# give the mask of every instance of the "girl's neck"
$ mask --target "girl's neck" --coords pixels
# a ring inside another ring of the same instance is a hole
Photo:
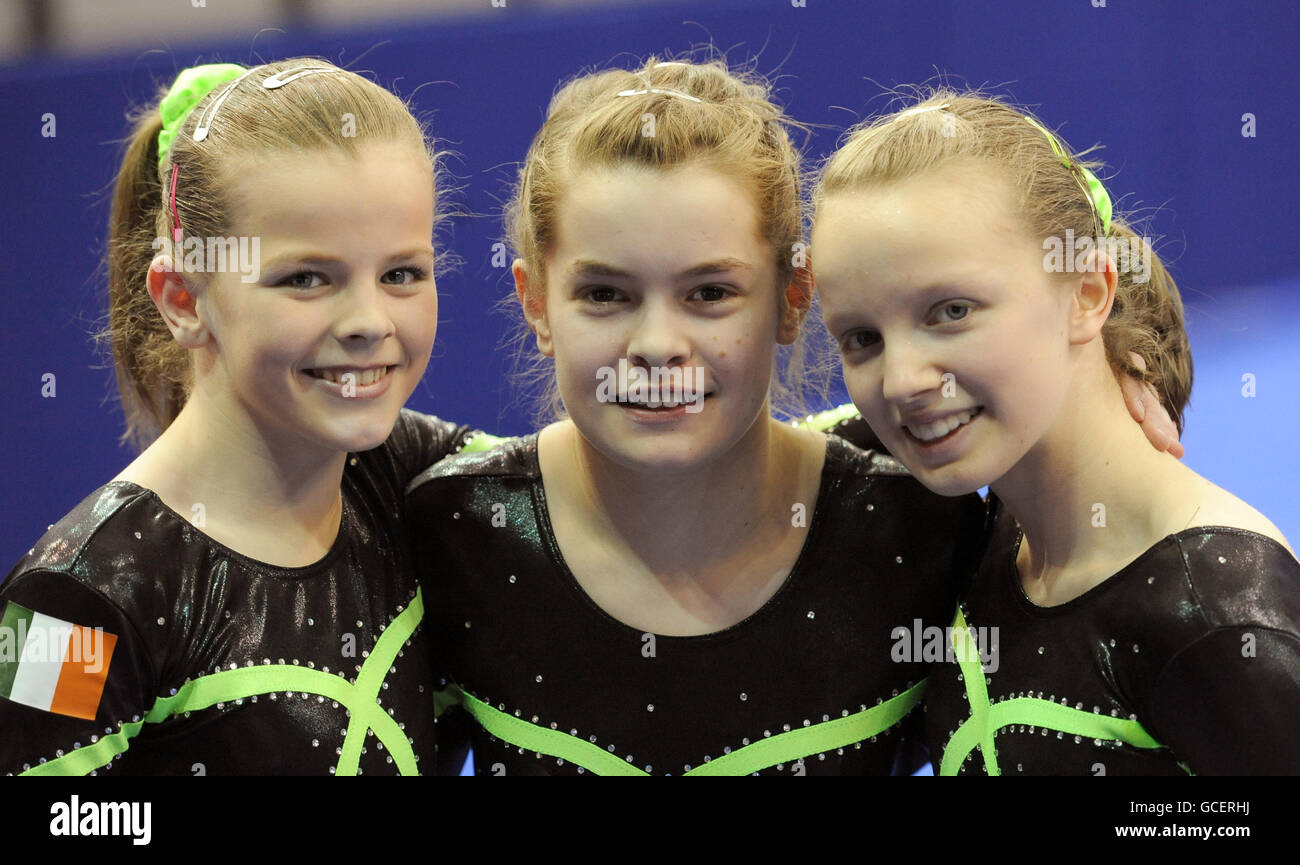
[[[825,452],[824,436],[791,428],[764,414],[728,452],[697,470],[669,475],[633,470],[609,460],[592,447],[569,421],[543,430],[540,448],[547,477],[548,496],[554,489],[596,532],[628,550],[651,572],[671,579],[675,574],[690,579],[750,552],[789,529],[796,504],[804,505],[802,526],[810,523]]]
[[[1046,606],[1064,603],[1102,582],[1164,537],[1192,524],[1198,505],[1198,485],[1204,482],[1170,455],[1155,451],[1126,409],[1119,385],[1104,366],[1074,380],[1072,396],[1051,428],[1009,472],[990,487],[1021,525],[1024,535],[1017,563],[1023,587],[1031,600]]]
[[[341,481],[346,453],[305,445],[301,440],[287,441],[255,423],[240,407],[221,403],[197,391],[163,434],[115,479],[132,481],[155,492],[166,505],[192,521],[198,529],[233,549],[256,560],[287,567],[305,566],[318,560],[333,546],[341,521]]]

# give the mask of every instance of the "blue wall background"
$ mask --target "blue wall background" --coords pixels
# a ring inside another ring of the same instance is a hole
[[[809,0],[802,9],[785,0],[698,2],[551,14],[509,8],[447,24],[262,34],[226,44],[199,42],[92,60],[39,60],[0,71],[4,220],[0,249],[0,361],[7,460],[0,478],[0,573],[19,558],[47,527],[128,462],[111,371],[93,351],[87,336],[105,309],[100,260],[125,111],[186,65],[220,59],[249,63],[309,53],[356,64],[428,112],[436,135],[460,156],[448,164],[461,181],[460,207],[481,217],[456,219],[444,237],[464,264],[440,280],[441,318],[433,362],[411,405],[504,434],[528,431],[528,414],[506,381],[510,360],[498,346],[509,320],[490,309],[512,289],[506,269],[493,268],[491,244],[500,239],[500,203],[557,83],[586,67],[630,64],[652,52],[679,52],[710,41],[736,61],[754,58],[764,74],[779,73],[780,97],[794,117],[819,127],[808,148],[813,159],[830,152],[841,129],[885,104],[881,88],[931,79],[937,71],[974,85],[996,85],[1039,113],[1075,146],[1104,143],[1111,193],[1126,210],[1144,207],[1186,299],[1197,378],[1184,437],[1188,465],[1263,510],[1293,541],[1300,537],[1300,509],[1291,493],[1300,465],[1294,439],[1300,280],[1295,237],[1300,189],[1300,78],[1296,72],[1300,6],[1287,2],[1234,3],[1163,0],[1092,7],[1090,0],[972,2]],[[41,137],[42,114],[56,114],[57,138]],[[43,374],[57,375],[57,397],[41,397]],[[1256,117],[1256,137],[1242,137],[1245,113]],[[1245,374],[1255,376],[1256,397],[1241,394]]]

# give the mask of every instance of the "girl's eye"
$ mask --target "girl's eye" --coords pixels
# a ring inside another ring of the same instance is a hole
[[[607,286],[593,286],[585,290],[584,295],[585,299],[596,304],[609,304],[615,302],[618,298],[618,292],[615,288]]]
[[[292,274],[279,281],[277,285],[303,290],[315,288],[323,284],[324,276],[318,272],[303,270]]]
[[[395,274],[405,274],[407,278],[397,282],[388,284],[407,285],[423,281],[427,278],[427,271],[423,268],[415,266],[409,266],[394,269],[385,274],[385,278]]]
[[[858,330],[849,333],[842,338],[840,343],[841,351],[846,354],[867,349],[877,344],[880,340],[879,334],[869,330]]]
[[[732,295],[732,292],[723,286],[710,285],[701,287],[694,292],[702,302],[713,304],[724,300]]]
[[[959,321],[965,318],[973,308],[973,304],[963,301],[955,301],[946,304],[938,309],[938,313],[945,318],[948,323]]]

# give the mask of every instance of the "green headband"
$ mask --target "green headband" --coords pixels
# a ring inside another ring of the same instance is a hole
[[[1113,208],[1111,199],[1103,184],[1091,170],[1070,159],[1055,135],[1050,132],[1031,117],[1025,115],[1026,120],[1045,135],[1049,143],[1063,165],[1069,169],[1077,168],[1081,173],[1086,184],[1085,193],[1090,201],[1101,224],[1103,235],[1109,235]]]
[[[218,63],[190,67],[180,73],[159,106],[163,125],[158,137],[159,168],[163,165],[172,144],[190,113],[203,98],[221,84],[244,75],[248,70],[236,64]]]

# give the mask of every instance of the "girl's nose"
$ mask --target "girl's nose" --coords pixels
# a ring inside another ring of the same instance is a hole
[[[691,354],[691,343],[683,322],[668,302],[647,301],[641,310],[630,334],[627,350],[628,357],[635,363],[647,366],[676,366],[685,363]]]
[[[892,346],[888,345],[883,350],[883,369],[882,394],[885,399],[893,403],[905,405],[916,401],[919,396],[940,386],[943,372],[933,360],[909,341],[895,342]]]
[[[388,305],[389,297],[381,286],[369,284],[357,284],[339,296],[344,307],[336,324],[336,332],[341,341],[355,341],[376,342],[394,335],[396,330]]]

